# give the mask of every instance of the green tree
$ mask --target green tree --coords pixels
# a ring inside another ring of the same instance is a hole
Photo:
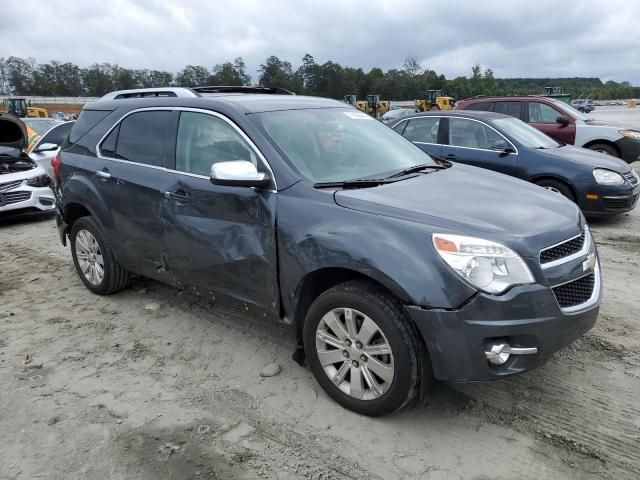
[[[262,85],[269,87],[279,87],[288,89],[291,88],[293,77],[292,65],[287,61],[280,60],[278,57],[272,55],[265,60],[265,63],[261,64],[259,70],[260,75],[259,82]]]
[[[206,67],[201,66],[187,65],[183,70],[176,75],[175,82],[177,86],[186,87],[205,86],[207,85],[210,74]]]

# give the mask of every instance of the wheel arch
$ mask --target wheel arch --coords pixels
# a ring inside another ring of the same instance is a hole
[[[555,181],[560,182],[566,186],[571,192],[576,202],[578,198],[577,192],[571,182],[567,181],[566,179],[559,175],[551,174],[543,174],[536,176],[530,178],[529,181],[536,184],[541,181],[546,180],[551,180]]]
[[[621,156],[621,152],[617,145],[613,141],[605,139],[597,139],[595,140],[591,140],[586,143],[581,147],[584,148],[589,148],[594,145],[599,144],[603,144],[612,147],[617,152],[619,156]]]

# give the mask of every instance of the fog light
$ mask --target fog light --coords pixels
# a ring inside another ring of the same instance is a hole
[[[509,344],[505,342],[498,343],[493,343],[489,351],[485,351],[485,355],[490,364],[495,365],[501,365],[507,362],[509,358],[511,353],[511,349]]]
[[[590,200],[598,200],[599,198],[600,197],[596,194],[586,194],[586,198]]]

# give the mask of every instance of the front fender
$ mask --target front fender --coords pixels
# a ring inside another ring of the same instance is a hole
[[[474,294],[475,290],[456,276],[443,262],[433,248],[430,237],[424,226],[413,222],[365,213],[339,206],[333,201],[332,192],[313,190],[303,184],[287,190],[278,195],[278,231],[279,275],[282,297],[288,312],[294,306],[297,289],[305,276],[320,269],[339,268],[353,271],[377,281],[391,291],[405,304],[433,308],[456,308]]]

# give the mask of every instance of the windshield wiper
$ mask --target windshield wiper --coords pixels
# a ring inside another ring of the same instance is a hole
[[[415,165],[393,173],[384,179],[389,179],[399,177],[424,170],[429,169],[441,170],[449,167],[449,165],[425,164],[418,164],[420,165]]]
[[[364,178],[360,179],[354,179],[342,181],[326,182],[318,182],[313,184],[313,188],[355,188],[375,186],[386,183],[391,183],[385,178]]]

